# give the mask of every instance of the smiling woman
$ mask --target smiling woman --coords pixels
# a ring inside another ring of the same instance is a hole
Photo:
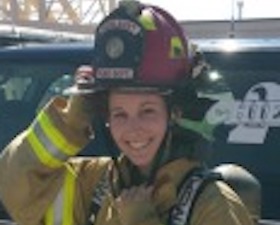
[[[279,220],[280,212],[279,192],[280,184],[279,143],[279,110],[277,106],[279,98],[280,68],[280,39],[250,39],[242,40],[235,38],[237,47],[230,52],[225,52],[223,46],[223,40],[195,40],[208,62],[210,71],[205,71],[203,76],[199,74],[200,86],[197,95],[225,102],[227,107],[230,103],[244,104],[240,111],[232,110],[229,117],[225,112],[227,108],[221,109],[218,104],[210,109],[219,109],[206,113],[216,112],[210,120],[213,124],[220,123],[219,127],[215,130],[214,139],[212,144],[214,151],[207,163],[211,166],[226,162],[232,162],[244,166],[259,179],[263,187],[262,210],[262,218]],[[0,142],[1,150],[4,150],[4,146],[30,123],[35,114],[44,108],[48,101],[55,96],[60,95],[63,89],[73,83],[75,68],[81,64],[89,64],[91,61],[93,46],[90,42],[72,42],[70,43],[55,43],[18,46],[0,49],[0,74],[9,78],[16,77],[25,80],[32,80],[20,102],[22,107],[11,106],[6,99],[6,92],[2,97],[3,103],[0,107]],[[93,137],[87,146],[79,152],[79,156],[119,156],[119,151],[116,147],[111,145],[103,133],[108,131],[101,120],[97,118]],[[191,122],[185,118],[181,123],[192,129],[203,130],[204,124]],[[185,111],[190,115],[197,115],[194,106]],[[219,79],[210,79],[212,72],[219,74]],[[256,121],[262,121],[266,126],[256,126]],[[206,104],[199,102],[199,111],[205,106],[206,111]],[[181,102],[190,103],[185,94]],[[210,137],[209,129],[205,129],[204,136]],[[258,98],[261,100],[251,104],[250,99]],[[249,118],[247,109],[252,106],[252,112]],[[5,214],[0,210],[0,218],[6,218]],[[96,77],[91,77],[91,83],[85,86],[91,86]],[[136,172],[132,169],[133,177],[139,178]],[[262,220],[260,224],[269,224],[268,220]],[[243,114],[243,120],[240,119],[238,112]],[[22,119],[23,114],[27,116],[28,120]],[[189,135],[187,139],[182,136],[182,140],[189,140]],[[211,152],[207,147],[207,155]],[[198,150],[197,155],[203,156]],[[171,102],[167,98],[168,106]],[[179,152],[172,151],[172,155]],[[100,97],[98,103],[103,101]],[[244,126],[244,121],[249,128]],[[173,123],[168,123],[169,128]],[[269,114],[269,117],[261,117]],[[276,224],[272,220],[270,224]],[[174,149],[180,147],[175,145]]]
[[[198,82],[203,81],[205,77],[199,79],[205,72],[203,56],[189,42],[177,21],[167,12],[160,7],[143,4],[135,1],[124,1],[97,26],[91,64],[77,68],[74,85],[68,89],[69,98],[53,97],[42,109],[28,128],[11,141],[0,156],[0,193],[3,202],[16,222],[21,225],[57,224],[78,225],[90,224],[101,225],[155,225],[168,224],[215,225],[252,225],[253,221],[239,196],[224,182],[216,178],[205,165],[204,155],[208,152],[210,143],[213,139],[213,129],[205,119],[205,114],[214,101],[210,99],[198,97]],[[114,146],[120,151],[119,157],[75,157],[96,135],[97,122],[102,127],[106,141],[106,145],[98,146],[105,150]]]
[[[203,46],[210,65],[204,61],[204,56],[191,47],[190,43],[173,17],[159,7],[129,1],[123,3],[98,26],[94,45],[72,43],[66,46],[52,44],[25,52],[26,46],[16,53],[17,60],[7,60],[0,67],[14,69],[18,76],[25,74],[23,69],[32,67],[28,74],[35,80],[37,89],[26,96],[39,100],[45,89],[52,97],[39,111],[32,123],[9,143],[0,156],[0,185],[1,199],[15,220],[22,225],[54,224],[54,219],[66,225],[103,224],[109,225],[152,224],[210,224],[220,225],[252,224],[248,211],[238,195],[226,184],[209,171],[207,166],[229,160],[239,162],[257,174],[265,188],[263,208],[266,216],[277,217],[279,213],[279,146],[278,129],[256,126],[253,112],[242,121],[237,112],[246,113],[246,107],[232,112],[235,123],[228,126],[222,110],[214,111],[214,121],[225,122],[216,133],[205,116],[213,102],[229,97],[244,106],[250,106],[250,100],[266,106],[274,106],[278,96],[279,66],[279,49],[275,46],[256,48],[249,46],[226,53],[216,46]],[[63,74],[71,74],[79,64],[88,64],[77,68],[74,78],[74,83],[67,93],[71,96],[58,96],[64,83]],[[263,143],[245,144],[254,135],[243,135],[244,127],[249,133],[261,129]],[[214,157],[207,162],[204,157],[211,152],[210,141],[216,149]],[[79,156],[84,148],[90,146],[90,157]],[[210,79],[209,70],[219,72],[219,79]],[[115,147],[121,154],[104,156]],[[100,138],[106,145],[89,145]],[[21,58],[21,67],[15,67],[19,60]],[[98,128],[102,128],[101,139],[98,133]],[[124,45],[115,47],[112,42]],[[231,88],[223,84],[227,80]],[[0,54],[2,60],[8,55]],[[54,86],[48,86],[55,80]]]

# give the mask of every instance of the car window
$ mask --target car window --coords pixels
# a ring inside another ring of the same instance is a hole
[[[50,84],[44,93],[37,107],[36,111],[39,112],[42,108],[49,100],[55,96],[61,96],[66,98],[69,97],[64,94],[64,90],[74,84],[74,76],[71,74],[63,74],[60,76],[51,83]]]
[[[3,104],[3,101],[12,101],[19,100],[17,101],[23,100],[24,97],[27,90],[31,84],[32,82],[32,78],[30,77],[25,77],[9,76],[6,74],[0,77],[0,100]]]
[[[59,92],[58,85],[50,86],[56,79],[64,74],[72,73],[74,66],[70,64],[48,63],[47,62],[41,63],[35,63],[31,62],[5,63],[0,64],[0,139],[0,150],[17,134],[28,126],[36,114],[36,110],[42,98],[44,98],[46,92],[47,96],[54,95]],[[61,84],[65,81],[63,78]]]
[[[228,85],[227,78],[223,72],[219,70],[214,67],[212,67],[202,74],[200,78],[196,78],[199,79],[195,82],[199,83],[197,87],[198,97],[204,97],[212,99],[218,101],[228,99],[233,99],[234,97],[230,86]]]

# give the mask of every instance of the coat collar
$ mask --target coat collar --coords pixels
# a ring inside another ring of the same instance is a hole
[[[176,202],[177,196],[177,189],[180,184],[186,175],[190,173],[193,169],[198,167],[201,165],[199,162],[190,160],[186,158],[180,158],[167,163],[163,166],[157,171],[153,184],[154,185],[153,200],[156,208],[160,215],[164,218],[168,216],[168,212],[172,206],[173,207]],[[136,175],[130,170],[131,166],[128,161],[124,156],[119,159],[121,173],[123,178],[128,185],[131,181],[131,177]]]
[[[160,214],[166,214],[172,206],[176,203],[177,195],[177,190],[184,177],[189,173],[195,168],[199,167],[200,165],[199,163],[185,158],[181,158],[173,161],[167,164],[160,169],[157,174],[155,180],[154,202]]]

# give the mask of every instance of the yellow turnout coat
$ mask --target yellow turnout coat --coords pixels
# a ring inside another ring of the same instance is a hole
[[[0,196],[5,206],[16,223],[20,225],[85,225],[88,220],[90,214],[89,210],[93,194],[101,178],[112,166],[112,158],[100,157],[74,157],[89,141],[86,135],[72,130],[62,120],[60,112],[67,102],[63,99],[57,98],[49,103],[39,114],[31,125],[11,142],[2,153],[0,160]],[[252,225],[250,217],[247,210],[237,195],[227,185],[220,181],[209,183],[197,200],[190,221],[191,225]],[[165,165],[157,172],[154,183],[153,201],[158,215],[146,218],[135,225],[167,225],[168,214],[176,202],[178,185],[189,171],[197,165],[183,158],[171,162]],[[95,219],[95,225],[121,225],[119,219],[112,193],[108,191],[102,201],[100,209]],[[125,164],[121,162],[121,167],[128,179],[131,175],[126,169]]]

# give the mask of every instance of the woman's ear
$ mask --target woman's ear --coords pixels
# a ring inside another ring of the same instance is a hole
[[[170,114],[170,118],[168,122],[168,124],[169,128],[174,127],[174,126],[179,119],[182,118],[183,114],[183,112],[181,108],[179,107],[173,107],[173,109],[172,109]]]
[[[177,106],[175,106],[171,111],[171,121],[175,121],[180,118],[182,118],[183,112],[181,108]]]

